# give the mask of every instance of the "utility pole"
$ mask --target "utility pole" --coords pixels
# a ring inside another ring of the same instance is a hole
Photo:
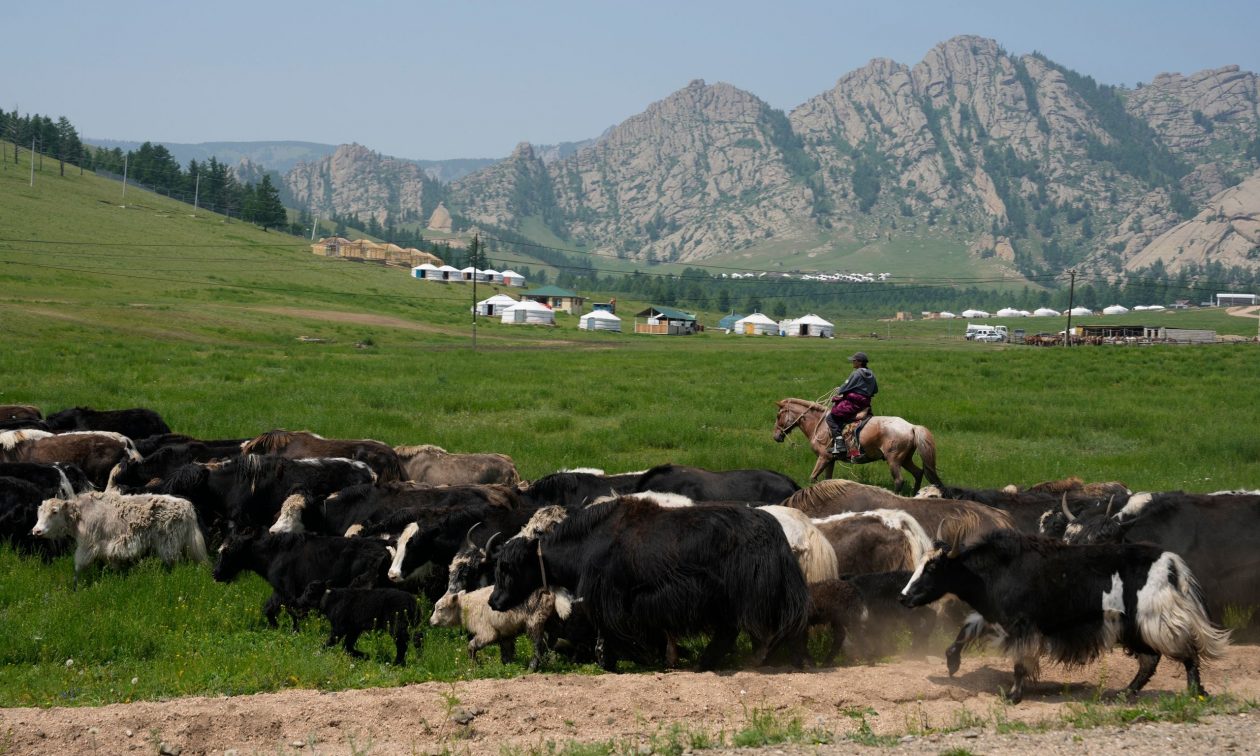
[[[1069,305],[1067,319],[1067,325],[1065,331],[1065,336],[1064,347],[1070,346],[1072,309],[1074,308],[1074,285],[1076,274],[1076,269],[1069,269],[1070,277]]]
[[[124,172],[122,192],[122,199],[123,207],[125,207],[125,194],[127,186],[128,169],[129,159],[129,152],[124,155]]]
[[[480,248],[479,234],[474,236],[470,265],[473,269],[472,280],[472,300],[473,304],[472,309],[472,348],[475,353],[477,346],[477,275],[478,271],[477,264],[478,253]]]
[[[195,178],[194,210],[194,215],[198,209],[199,203],[199,186],[201,174],[200,169]]]
[[[316,231],[318,226],[319,220],[318,216],[313,216],[310,242],[315,242]]]
[[[35,137],[32,138],[31,157],[30,187],[33,187],[34,176],[35,172]]]

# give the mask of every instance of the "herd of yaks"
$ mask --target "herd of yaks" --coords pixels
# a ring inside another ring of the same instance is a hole
[[[385,629],[396,641],[395,663],[404,664],[408,646],[422,643],[417,592],[433,600],[432,624],[466,628],[470,655],[494,643],[508,662],[522,633],[533,642],[532,670],[550,650],[616,670],[619,659],[674,667],[686,653],[679,641],[700,635],[709,639],[695,663],[704,670],[724,663],[742,632],[752,642],[751,664],[811,662],[806,643],[812,625],[830,627],[829,664],[846,642],[851,655],[883,656],[893,629],[908,627],[919,650],[942,615],[963,623],[945,658],[952,676],[967,646],[994,639],[1015,662],[1010,698],[1018,702],[1043,657],[1069,665],[1086,663],[1118,644],[1137,658],[1139,671],[1122,693],[1132,694],[1147,684],[1162,656],[1184,664],[1189,690],[1201,692],[1200,663],[1220,657],[1231,635],[1221,625],[1229,607],[1249,623],[1260,589],[1249,568],[1260,518],[1258,491],[1134,493],[1121,483],[1085,484],[1075,478],[1019,489],[926,488],[914,499],[846,480],[829,480],[802,490],[790,478],[768,470],[710,471],[670,464],[613,476],[597,470],[566,470],[525,483],[510,458],[499,454],[450,454],[435,446],[391,447],[378,441],[326,439],[309,432],[270,431],[254,438],[203,440],[177,434],[148,409],[100,411],[79,407],[48,415],[29,405],[0,405],[0,540],[47,559],[74,548],[75,580],[90,563],[125,565],[147,556],[208,562],[215,548],[214,579],[225,582],[254,571],[274,588],[262,609],[270,625],[287,611],[295,628],[306,612],[319,611],[330,620],[329,646],[340,642],[351,655],[362,632]]]

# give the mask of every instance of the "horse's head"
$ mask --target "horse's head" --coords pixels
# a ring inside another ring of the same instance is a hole
[[[782,443],[785,439],[787,434],[793,427],[797,426],[807,413],[804,409],[794,407],[790,401],[782,400],[777,403],[779,408],[773,436],[775,442]]]

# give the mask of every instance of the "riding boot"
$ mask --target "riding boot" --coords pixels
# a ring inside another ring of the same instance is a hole
[[[845,453],[845,445],[842,436],[837,435],[833,437],[829,453],[837,456]]]

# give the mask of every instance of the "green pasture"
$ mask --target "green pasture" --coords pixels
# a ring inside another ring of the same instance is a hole
[[[130,189],[125,209],[116,183],[48,172],[48,160],[33,189],[24,170],[0,170],[0,403],[34,403],[49,411],[77,405],[155,408],[177,432],[208,438],[249,437],[273,428],[309,429],[330,437],[374,438],[393,444],[435,443],[454,451],[493,450],[511,454],[527,479],[575,465],[625,472],[669,461],[718,469],[758,467],[780,470],[803,484],[814,460],[801,434],[773,443],[775,399],[823,396],[847,375],[846,355],[863,348],[880,380],[877,412],[902,416],[935,432],[940,475],[949,483],[992,487],[1076,475],[1089,480],[1123,480],[1135,489],[1260,488],[1259,349],[1253,344],[1181,347],[1045,349],[960,342],[945,322],[884,323],[876,319],[841,322],[837,340],[735,337],[712,331],[687,338],[577,332],[575,317],[561,315],[554,330],[484,323],[471,349],[467,288],[415,282],[400,270],[321,259],[302,243]],[[263,628],[258,610],[267,589],[252,575],[228,586],[214,584],[205,567],[180,566],[169,572],[148,561],[126,572],[93,574],[72,594],[68,557],[46,564],[0,549],[0,706],[86,704],[184,695],[253,692],[293,686],[333,689],[524,673],[522,665],[500,666],[493,651],[474,669],[456,632],[429,632],[425,650],[400,671],[389,666],[385,641],[363,642],[373,659],[356,663],[337,650],[323,651],[321,621],[309,619],[298,635]],[[877,464],[842,471],[864,482],[887,486],[887,467]],[[1180,323],[1227,317],[1216,312],[1163,315]],[[1237,319],[1247,335],[1255,322]]]

